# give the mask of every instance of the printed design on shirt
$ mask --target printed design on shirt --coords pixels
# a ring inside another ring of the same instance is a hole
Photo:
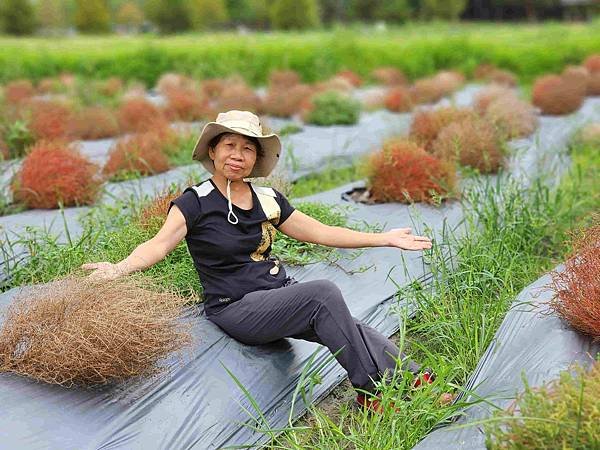
[[[249,257],[254,261],[263,261],[267,259],[268,255],[265,254],[269,248],[272,244],[275,237],[276,231],[272,223],[268,221],[264,221],[261,225],[262,231],[261,239],[259,244],[257,248]]]
[[[269,221],[275,225],[277,225],[279,222],[281,211],[280,207],[276,200],[276,196],[275,192],[272,188],[260,187],[254,187],[257,197],[266,216]]]

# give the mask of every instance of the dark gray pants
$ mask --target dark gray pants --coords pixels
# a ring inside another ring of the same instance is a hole
[[[216,324],[232,337],[241,342],[250,345],[264,344],[288,337],[307,340],[325,345],[333,354],[341,349],[336,358],[348,373],[349,379],[354,387],[370,391],[374,388],[373,381],[379,380],[386,370],[393,372],[399,355],[403,361],[405,356],[400,354],[399,349],[388,339],[377,331],[352,317],[339,288],[327,279],[296,283],[276,289],[250,292],[241,299],[206,317]],[[420,367],[411,361],[405,361],[406,368],[415,374]]]

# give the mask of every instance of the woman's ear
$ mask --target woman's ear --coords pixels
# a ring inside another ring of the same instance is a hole
[[[208,150],[208,154],[210,159],[214,161],[215,155],[214,149],[213,147],[209,147]]]

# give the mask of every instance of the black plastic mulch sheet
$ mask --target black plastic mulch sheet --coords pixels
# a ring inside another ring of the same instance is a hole
[[[305,341],[287,339],[271,345],[253,347],[240,344],[225,334],[201,315],[202,307],[190,312],[190,320],[194,321],[195,344],[184,364],[174,367],[168,377],[95,390],[69,389],[34,382],[22,377],[5,374],[0,375],[0,448],[55,449],[209,449],[235,445],[257,445],[268,441],[268,437],[241,425],[250,418],[240,405],[252,411],[250,403],[226,372],[223,365],[233,372],[256,399],[272,427],[277,428],[286,425],[290,412],[292,395],[307,362],[314,351],[318,350],[315,367],[330,357],[327,349]],[[398,328],[399,315],[389,313],[389,307],[398,302],[393,298],[398,286],[428,276],[420,253],[388,248],[376,248],[363,251],[356,259],[338,261],[339,266],[316,264],[303,268],[289,268],[289,272],[299,280],[330,279],[340,287],[353,314],[389,336]],[[359,221],[386,223],[386,228],[413,226],[408,206],[396,204],[372,206],[357,205],[349,217]],[[458,223],[461,215],[460,205],[455,202],[436,208],[425,205],[415,207],[419,214],[418,223],[426,223],[439,232],[444,224],[448,226]],[[345,377],[345,371],[333,359],[322,371],[322,382],[314,388],[314,399],[322,397]],[[308,199],[339,203],[340,194],[351,187],[346,186]],[[18,290],[14,289],[0,296],[0,308],[5,310]],[[295,418],[306,409],[300,399],[293,414]],[[372,267],[364,273],[349,274],[362,267]],[[164,364],[173,365],[175,355]],[[403,266],[402,255],[406,263],[406,271]]]
[[[466,399],[473,401],[477,398],[483,398],[501,408],[507,408],[513,401],[516,395],[524,390],[523,376],[531,387],[537,387],[558,377],[560,372],[577,363],[588,366],[600,350],[600,345],[593,343],[592,339],[575,331],[555,315],[550,313],[547,303],[553,296],[553,291],[548,288],[551,278],[546,274],[521,292],[511,307],[489,347],[480,361],[466,388],[475,394]],[[432,432],[414,448],[415,450],[470,449],[485,449],[485,434],[481,425],[474,425],[463,428],[452,428],[489,418],[495,409],[483,401],[464,410],[464,416],[452,424]],[[564,270],[561,265],[555,270]]]

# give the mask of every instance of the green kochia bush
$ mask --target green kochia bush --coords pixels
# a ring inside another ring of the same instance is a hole
[[[322,126],[339,125],[350,125],[354,124],[358,121],[360,114],[360,102],[335,91],[330,91],[316,96],[312,99],[313,107],[308,114],[306,121],[313,124]]]
[[[600,373],[600,363],[596,363],[592,369],[587,371],[580,367],[562,373],[559,379],[538,389],[526,387],[525,391],[507,411],[497,412],[493,421],[486,425],[487,437],[487,446],[489,450],[530,449],[566,449],[583,450],[600,448]]]

